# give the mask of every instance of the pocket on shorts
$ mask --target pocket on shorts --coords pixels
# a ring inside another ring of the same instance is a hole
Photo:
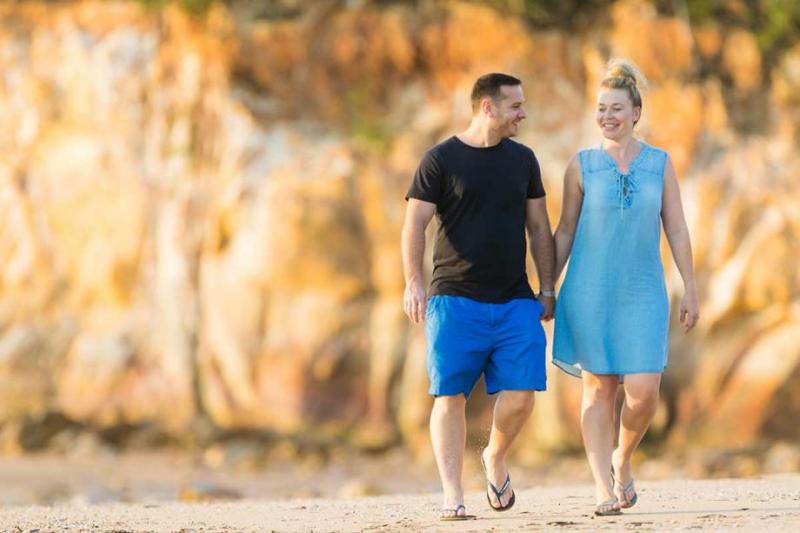
[[[426,308],[425,317],[426,319],[432,315],[433,309],[435,305],[438,300],[438,296],[429,296],[426,303]]]

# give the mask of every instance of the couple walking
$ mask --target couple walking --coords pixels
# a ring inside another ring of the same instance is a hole
[[[565,170],[562,215],[554,236],[550,229],[539,165],[532,149],[512,140],[526,116],[521,81],[509,75],[489,74],[477,79],[471,95],[473,115],[469,128],[430,149],[422,159],[406,197],[408,201],[401,242],[405,277],[404,311],[414,323],[424,322],[428,346],[428,370],[434,402],[430,422],[431,440],[444,491],[443,520],[469,519],[464,505],[461,477],[466,434],[464,405],[473,387],[483,373],[488,394],[498,393],[489,440],[480,457],[487,480],[487,500],[494,511],[511,509],[516,500],[506,460],[509,448],[534,407],[534,391],[546,390],[545,335],[540,322],[554,319],[553,363],[583,381],[581,424],[584,445],[595,483],[597,515],[617,514],[637,501],[630,460],[655,414],[662,372],[667,362],[668,304],[659,247],[662,224],[685,287],[679,317],[688,332],[699,318],[689,236],[683,213],[676,175],[667,153],[634,138],[633,133],[642,111],[639,72],[627,61],[612,61],[598,91],[596,117],[603,142],[575,154]],[[440,221],[434,244],[433,275],[429,292],[424,286],[422,270],[426,227],[435,214]],[[539,296],[530,289],[526,272],[526,228],[539,280]],[[556,308],[555,284],[569,258],[569,265]],[[619,418],[614,413],[618,385],[623,384],[625,396]]]

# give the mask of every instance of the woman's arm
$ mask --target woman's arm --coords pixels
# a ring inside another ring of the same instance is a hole
[[[673,257],[684,283],[684,295],[681,302],[680,311],[680,320],[684,325],[687,332],[694,327],[699,318],[699,306],[694,275],[692,253],[690,238],[682,206],[678,181],[674,168],[670,159],[668,158],[665,166],[661,216],[664,229]]]
[[[570,254],[578,221],[583,199],[583,192],[581,182],[581,168],[577,154],[571,158],[565,171],[561,215],[554,237],[555,243],[555,280],[558,280]]]

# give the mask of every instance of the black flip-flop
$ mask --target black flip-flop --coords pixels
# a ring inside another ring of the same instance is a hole
[[[501,498],[511,487],[510,474],[507,474],[507,478],[501,488],[497,489],[489,479],[488,475],[488,471],[483,457],[483,453],[481,453],[481,462],[488,486],[487,488],[492,490],[497,497],[498,501],[502,501]],[[505,506],[493,506],[488,490],[486,494],[489,505],[494,511],[501,512],[509,510],[514,506],[516,498],[515,492],[513,491],[510,499]]]

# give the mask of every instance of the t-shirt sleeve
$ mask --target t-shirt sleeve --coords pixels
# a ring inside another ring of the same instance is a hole
[[[527,193],[527,197],[530,199],[540,198],[545,196],[545,192],[542,181],[540,167],[537,159],[533,153],[531,153],[532,162],[531,165],[531,173]]]
[[[405,198],[406,200],[413,198],[437,204],[441,200],[444,181],[442,169],[436,156],[429,150],[419,164]]]

